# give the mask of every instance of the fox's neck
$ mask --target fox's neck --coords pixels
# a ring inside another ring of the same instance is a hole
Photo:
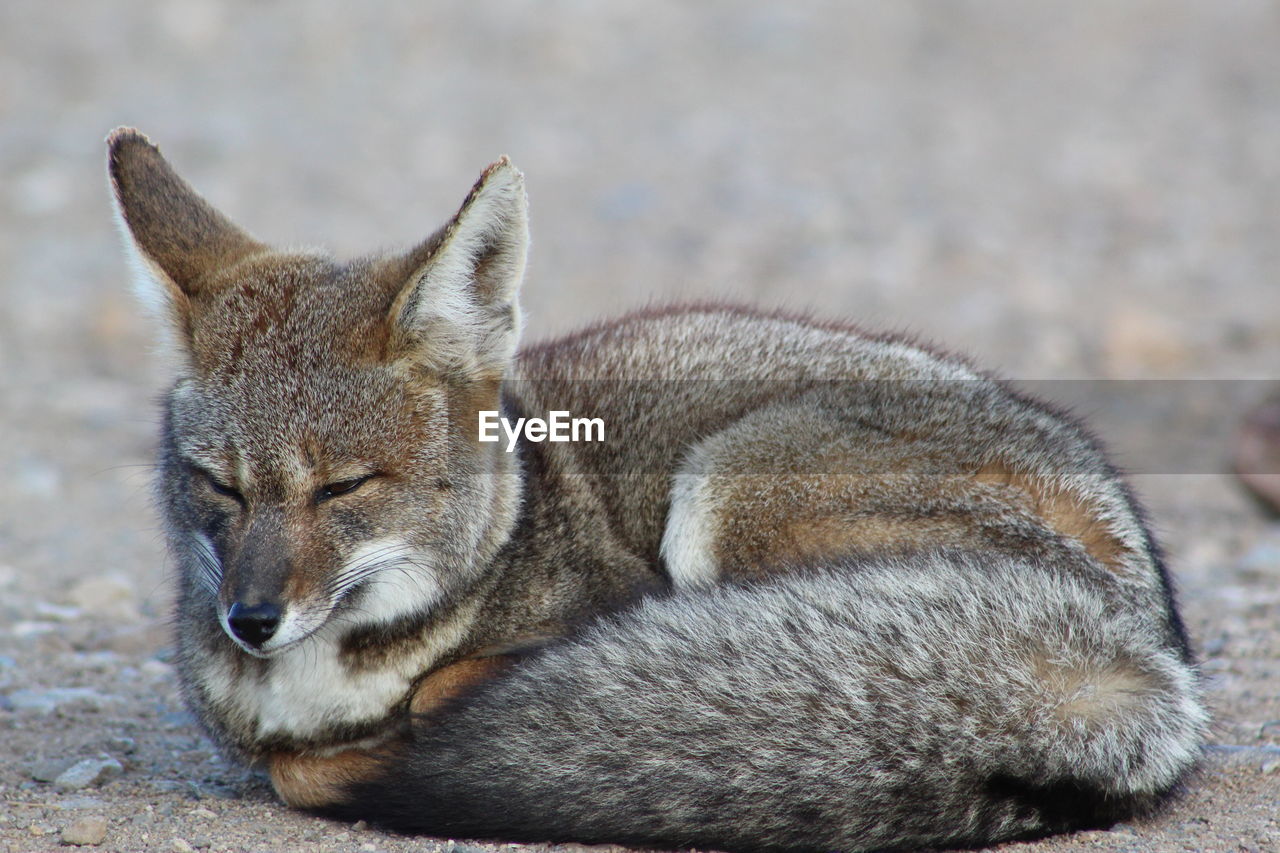
[[[485,603],[477,617],[475,639],[488,650],[525,647],[566,635],[588,618],[623,606],[667,585],[659,566],[625,545],[613,529],[597,490],[611,484],[598,482],[582,465],[570,443],[533,442],[521,435],[512,451],[518,459],[511,475],[522,479],[522,500],[511,534],[484,571]],[[503,387],[501,414],[513,423],[519,418],[546,414],[538,411],[512,387]]]

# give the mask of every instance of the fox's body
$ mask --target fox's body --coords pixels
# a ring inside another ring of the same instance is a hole
[[[434,834],[752,849],[841,849],[974,843],[1107,823],[1158,804],[1196,760],[1206,717],[1164,569],[1127,492],[1092,441],[1071,423],[944,355],[844,326],[714,306],[645,312],[516,354],[526,234],[523,184],[506,161],[492,166],[447,227],[410,253],[341,264],[321,254],[273,252],[232,226],[180,181],[143,137],[123,131],[112,137],[111,176],[154,303],[168,318],[179,363],[161,450],[161,498],[180,575],[178,637],[185,694],[210,732],[232,755],[267,766],[282,797],[295,804]],[[605,442],[479,442],[477,414],[490,409],[514,419],[562,410],[604,422]]]

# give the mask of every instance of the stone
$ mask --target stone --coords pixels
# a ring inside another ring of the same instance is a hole
[[[108,821],[102,816],[90,816],[76,820],[61,831],[61,840],[63,844],[78,846],[96,846],[102,844],[105,840],[108,828]]]
[[[90,615],[112,620],[126,622],[137,622],[142,618],[137,603],[137,598],[133,585],[123,578],[115,575],[86,578],[73,585],[68,594],[68,600],[75,606]]]
[[[9,692],[6,703],[12,710],[19,711],[28,710],[46,714],[74,706],[84,707],[90,710],[99,710],[113,701],[113,697],[109,697],[89,688],[51,688],[47,689],[21,689]]]
[[[123,774],[123,766],[119,761],[104,753],[95,758],[85,759],[76,763],[59,775],[54,781],[55,788],[64,792],[99,786],[108,780]]]
[[[106,746],[114,752],[125,754],[133,754],[136,750],[136,742],[133,738],[126,736],[117,736],[107,739]]]
[[[32,779],[40,782],[51,783],[73,763],[65,759],[48,759],[37,761],[30,765],[28,772]]]

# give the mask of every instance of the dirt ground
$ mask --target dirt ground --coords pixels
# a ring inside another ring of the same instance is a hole
[[[148,493],[157,395],[166,372],[152,355],[153,329],[132,300],[104,186],[102,137],[117,124],[142,127],[192,182],[257,235],[281,244],[324,244],[345,255],[419,240],[450,214],[483,166],[505,152],[527,173],[535,241],[525,300],[532,338],[650,302],[713,297],[797,308],[918,333],[1066,402],[1093,419],[1133,477],[1172,559],[1216,714],[1212,749],[1182,799],[1153,821],[1005,848],[1015,850],[1280,850],[1280,529],[1226,476],[1229,439],[1244,405],[1265,395],[1280,372],[1280,6],[1272,0],[798,2],[535,0],[413,3],[174,0],[76,4],[7,0],[0,9],[0,674],[0,851],[48,850],[76,838],[109,850],[470,850],[469,844],[402,838],[289,813],[261,783],[219,759],[180,705],[170,664],[166,563]]]

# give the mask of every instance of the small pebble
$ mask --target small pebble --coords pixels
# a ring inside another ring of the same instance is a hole
[[[95,787],[123,773],[123,767],[120,762],[106,754],[100,754],[97,758],[85,759],[74,764],[55,779],[54,784],[57,789],[64,792],[78,790],[89,787]]]
[[[463,843],[451,842],[447,849],[451,853],[489,853],[485,849],[477,846]],[[589,848],[585,845],[574,845],[570,844],[566,847],[573,848],[576,846],[580,847],[584,850],[596,848]],[[600,850],[606,850],[611,849],[607,846],[601,846]],[[619,853],[625,848],[616,848]]]
[[[83,615],[82,611],[76,607],[55,604],[51,602],[38,601],[33,604],[32,612],[37,616],[58,622],[70,622],[79,620]]]
[[[180,837],[176,837],[171,841],[170,848],[175,853],[194,853],[195,848],[186,840]]]
[[[124,622],[135,622],[141,618],[136,601],[136,595],[132,584],[127,579],[117,576],[87,578],[74,585],[68,592],[68,598],[76,607],[91,615]]]
[[[196,724],[196,719],[192,714],[186,711],[172,711],[161,715],[161,722],[165,728],[171,730],[191,727]]]
[[[106,742],[107,748],[114,752],[118,752],[124,754],[133,754],[136,750],[136,742],[133,738],[125,736],[109,738]]]
[[[102,844],[106,837],[109,822],[104,818],[97,815],[80,819],[70,824],[62,830],[61,839],[63,844],[79,846],[94,846]]]
[[[104,800],[95,797],[82,796],[78,797],[69,797],[58,800],[54,805],[59,809],[65,811],[69,811],[85,809],[105,809],[108,805]]]
[[[172,665],[159,660],[152,659],[146,661],[141,665],[140,670],[143,674],[150,678],[162,678],[170,676],[173,671]]]
[[[81,706],[95,710],[100,710],[113,699],[88,688],[52,688],[50,689],[24,689],[16,690],[8,694],[7,703],[14,711],[30,710],[45,714],[51,713],[56,710],[73,706]]]
[[[51,760],[41,760],[31,765],[28,772],[31,777],[37,781],[48,783],[54,782],[57,778],[71,766],[71,762],[64,759],[55,759]]]

